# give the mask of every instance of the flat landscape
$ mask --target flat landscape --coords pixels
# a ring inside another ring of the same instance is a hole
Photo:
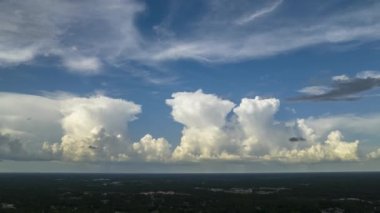
[[[380,173],[290,173],[286,174],[0,174],[0,212],[380,212]]]

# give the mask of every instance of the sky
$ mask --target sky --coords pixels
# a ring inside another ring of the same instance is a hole
[[[252,172],[380,171],[380,165],[380,59],[380,1],[333,0],[329,1],[264,0],[260,1],[246,0],[231,1],[223,0],[194,1],[178,0],[80,0],[41,0],[19,1],[5,0],[0,2],[0,172],[111,172],[115,173]]]

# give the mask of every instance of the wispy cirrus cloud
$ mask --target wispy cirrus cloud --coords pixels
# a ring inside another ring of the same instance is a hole
[[[279,6],[280,6],[283,1],[284,0],[277,0],[279,1],[275,1],[274,3],[267,7],[265,7],[248,15],[246,15],[240,18],[235,22],[240,25],[248,23],[253,21],[268,14],[272,12]]]
[[[226,63],[272,56],[322,44],[350,42],[359,41],[363,43],[380,39],[380,2],[370,2],[366,4],[336,7],[334,2],[325,3],[323,7],[305,15],[294,13],[293,9],[298,3],[279,0],[269,3],[245,1],[233,2],[217,0],[207,2],[199,1],[194,3],[205,9],[199,11],[196,18],[179,17],[187,7],[169,7],[169,18],[163,16],[160,23],[151,24],[139,19],[141,14],[149,15],[155,8],[149,8],[149,4],[132,0],[118,1],[68,1],[56,0],[52,1],[38,0],[16,2],[7,0],[0,3],[0,66],[11,66],[36,60],[40,57],[54,57],[59,59],[61,65],[71,71],[86,74],[100,74],[105,66],[124,63],[148,65],[152,67],[179,60],[191,60],[210,63]],[[314,4],[302,3],[305,9],[313,8]],[[182,28],[177,26],[187,26]]]
[[[325,86],[308,86],[310,87],[305,87],[299,90],[298,92],[303,93],[309,95],[320,95],[326,93],[329,89],[329,87]]]
[[[90,75],[99,73],[101,68],[102,64],[96,57],[82,57],[76,58],[78,57],[71,57],[73,58],[68,58],[64,59],[63,63],[65,67],[66,67],[70,70],[71,70],[75,72],[79,72],[83,74],[87,74]]]
[[[252,10],[248,4],[243,1],[240,5],[231,9],[227,9],[220,7],[217,2],[211,5],[210,12],[206,17],[195,23],[193,29],[188,32],[185,37],[177,37],[162,43],[161,47],[156,45],[154,51],[149,55],[152,60],[159,61],[167,61],[184,59],[188,59],[210,63],[226,63],[272,56],[285,53],[291,51],[323,44],[337,44],[345,42],[358,41],[369,41],[378,40],[380,35],[380,30],[378,30],[380,25],[379,18],[380,4],[375,3],[351,8],[341,8],[339,12],[320,11],[324,16],[312,13],[302,17],[297,17],[297,13],[284,10],[264,20],[249,22],[243,25],[236,25],[233,20],[240,18],[240,14]],[[291,7],[295,5],[285,1],[280,5]],[[270,11],[275,12],[280,3],[276,3]],[[222,4],[226,2],[221,1],[216,1]]]
[[[62,65],[68,69],[79,73],[90,74],[98,74],[102,69],[102,61],[109,61],[114,58],[122,51],[132,51],[138,49],[141,37],[134,23],[134,20],[137,14],[144,9],[144,5],[131,0],[119,1],[77,1],[71,1],[55,0],[51,1],[41,0],[35,0],[24,2],[16,2],[7,0],[0,2],[0,65],[5,66],[10,66],[33,61],[40,57],[55,57],[60,59]]]

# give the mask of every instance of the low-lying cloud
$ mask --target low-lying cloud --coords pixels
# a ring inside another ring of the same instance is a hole
[[[156,162],[166,163],[216,161],[264,162],[269,161],[291,163],[312,163],[324,161],[354,161],[377,158],[378,151],[371,152],[366,156],[362,156],[359,149],[361,144],[358,140],[350,141],[344,140],[343,133],[347,134],[349,138],[361,137],[365,136],[367,141],[378,137],[379,115],[364,116],[346,115],[299,119],[283,122],[275,119],[281,102],[275,98],[243,98],[239,104],[221,98],[213,94],[207,94],[200,90],[193,92],[181,92],[173,93],[171,98],[166,100],[166,104],[172,108],[171,114],[174,120],[183,125],[182,134],[179,143],[160,138],[155,138],[148,133],[138,141],[131,141],[128,132],[128,124],[136,119],[141,110],[141,106],[130,101],[102,96],[79,97],[71,95],[58,95],[54,98],[42,96],[10,93],[0,93],[0,159],[17,160],[53,160],[79,162]]]
[[[346,142],[342,140],[342,133],[338,131],[329,132],[326,141],[322,141],[323,135],[319,135],[301,119],[290,125],[276,121],[274,117],[279,108],[280,100],[273,98],[263,98],[257,97],[253,99],[243,98],[240,104],[236,106],[231,102],[210,94],[205,94],[200,90],[193,92],[184,92],[174,93],[171,99],[167,99],[167,104],[171,106],[173,118],[184,126],[180,143],[174,150],[173,159],[180,161],[225,160],[256,161],[311,162],[342,160],[354,161],[359,159],[358,152],[358,141],[352,142]],[[288,139],[293,132],[298,132],[305,143],[289,143]]]
[[[18,160],[22,160],[28,158],[24,155],[27,153],[23,146],[23,145],[19,140],[10,138],[10,135],[0,134],[0,159]]]

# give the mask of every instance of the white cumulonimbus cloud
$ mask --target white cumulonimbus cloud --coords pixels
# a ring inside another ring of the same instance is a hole
[[[135,146],[133,147],[128,135],[128,123],[136,119],[141,110],[141,106],[129,101],[102,96],[78,97],[67,95],[58,95],[54,98],[34,95],[7,93],[0,93],[0,140],[0,158],[7,159],[42,160],[91,161],[122,161],[129,160],[134,154]],[[147,147],[146,151],[141,151],[136,147],[139,155],[147,155],[140,158],[151,160],[160,160],[167,155],[168,150],[163,150],[163,140],[145,136],[139,143]],[[19,153],[24,153],[22,159]]]
[[[170,143],[164,138],[153,138],[149,133],[136,142],[130,140],[128,132],[128,123],[136,119],[141,110],[141,106],[126,100],[112,98],[100,95],[88,97],[79,97],[71,95],[55,94],[56,97],[9,93],[0,93],[0,159],[19,160],[54,160],[98,162],[103,161],[138,161],[174,163],[180,161],[198,162],[203,161],[272,161],[294,163],[302,163],[328,161],[356,161],[361,159],[358,140],[351,142],[343,140],[343,132],[350,138],[358,137],[370,141],[378,136],[377,126],[380,122],[380,115],[363,116],[347,115],[298,119],[286,122],[277,121],[275,117],[281,102],[274,98],[243,98],[239,105],[212,94],[205,94],[201,89],[194,92],[176,92],[166,102],[172,109],[171,115],[175,121],[183,125],[182,135],[178,144]],[[378,158],[378,150],[367,154],[367,159]]]
[[[60,143],[60,151],[63,158],[76,161],[79,160],[89,160],[93,161],[100,160],[116,160],[127,157],[128,148],[126,143],[127,123],[135,119],[137,114],[141,112],[140,106],[128,101],[118,99],[114,99],[102,96],[87,98],[72,98],[60,100],[60,111],[63,117],[61,122],[64,134]],[[126,153],[121,152],[122,150]]]
[[[226,123],[226,116],[231,111],[234,106],[232,102],[218,98],[215,95],[205,94],[200,90],[193,92],[181,92],[172,94],[173,99],[166,100],[167,104],[172,107],[172,115],[174,120],[181,123],[185,126],[182,132],[181,144],[174,149],[173,158],[177,160],[193,160],[197,158],[203,158],[207,159],[212,158],[218,158],[226,153],[229,145],[226,141],[226,134],[223,128]]]
[[[276,121],[274,117],[279,108],[280,100],[273,98],[263,98],[257,97],[253,99],[243,98],[238,106],[227,100],[223,100],[212,94],[205,94],[200,90],[193,92],[183,92],[175,93],[165,102],[172,107],[172,115],[174,120],[184,125],[180,143],[174,150],[172,159],[185,161],[216,160],[262,160],[290,162],[349,161],[359,160],[358,151],[358,141],[352,142],[346,142],[342,140],[343,136],[339,131],[330,131],[325,142],[320,141],[323,135],[319,135],[310,127],[306,124],[305,120],[300,119],[290,125]],[[294,134],[303,140],[296,142],[288,141]]]

